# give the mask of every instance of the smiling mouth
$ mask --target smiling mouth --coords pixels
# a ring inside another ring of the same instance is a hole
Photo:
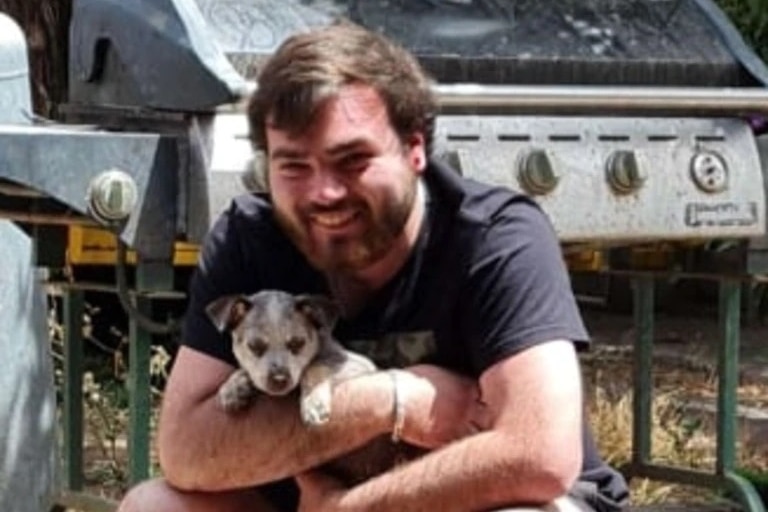
[[[346,211],[342,212],[334,212],[316,213],[311,215],[310,218],[313,223],[325,229],[336,229],[341,228],[353,222],[358,216],[357,211]]]

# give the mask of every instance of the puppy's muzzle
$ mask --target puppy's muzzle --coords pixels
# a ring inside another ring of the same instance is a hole
[[[289,370],[283,367],[271,367],[267,376],[267,384],[270,391],[276,394],[283,393],[289,391],[291,387],[291,376]]]

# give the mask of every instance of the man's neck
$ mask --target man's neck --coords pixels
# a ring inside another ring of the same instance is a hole
[[[330,274],[326,276],[332,293],[341,304],[344,310],[345,316],[351,316],[361,309],[373,293],[386,285],[406,263],[416,244],[425,218],[426,202],[426,195],[423,182],[420,180],[417,185],[417,193],[413,208],[407,220],[402,233],[393,243],[386,255],[369,266],[354,273],[344,273]]]

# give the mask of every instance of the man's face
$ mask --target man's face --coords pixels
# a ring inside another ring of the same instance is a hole
[[[267,126],[269,185],[277,220],[291,239],[314,266],[324,272],[352,272],[363,269],[385,256],[398,238],[403,236],[404,227],[414,207],[417,187],[417,178],[425,166],[424,139],[417,133],[403,144],[390,124],[385,105],[376,92],[366,86],[346,86],[339,95],[324,104],[312,124],[302,134],[292,137],[286,132]]]

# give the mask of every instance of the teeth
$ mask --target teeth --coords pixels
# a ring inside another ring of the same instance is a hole
[[[314,214],[311,219],[318,224],[325,227],[336,227],[350,221],[354,216],[354,212],[336,212],[332,213]]]

